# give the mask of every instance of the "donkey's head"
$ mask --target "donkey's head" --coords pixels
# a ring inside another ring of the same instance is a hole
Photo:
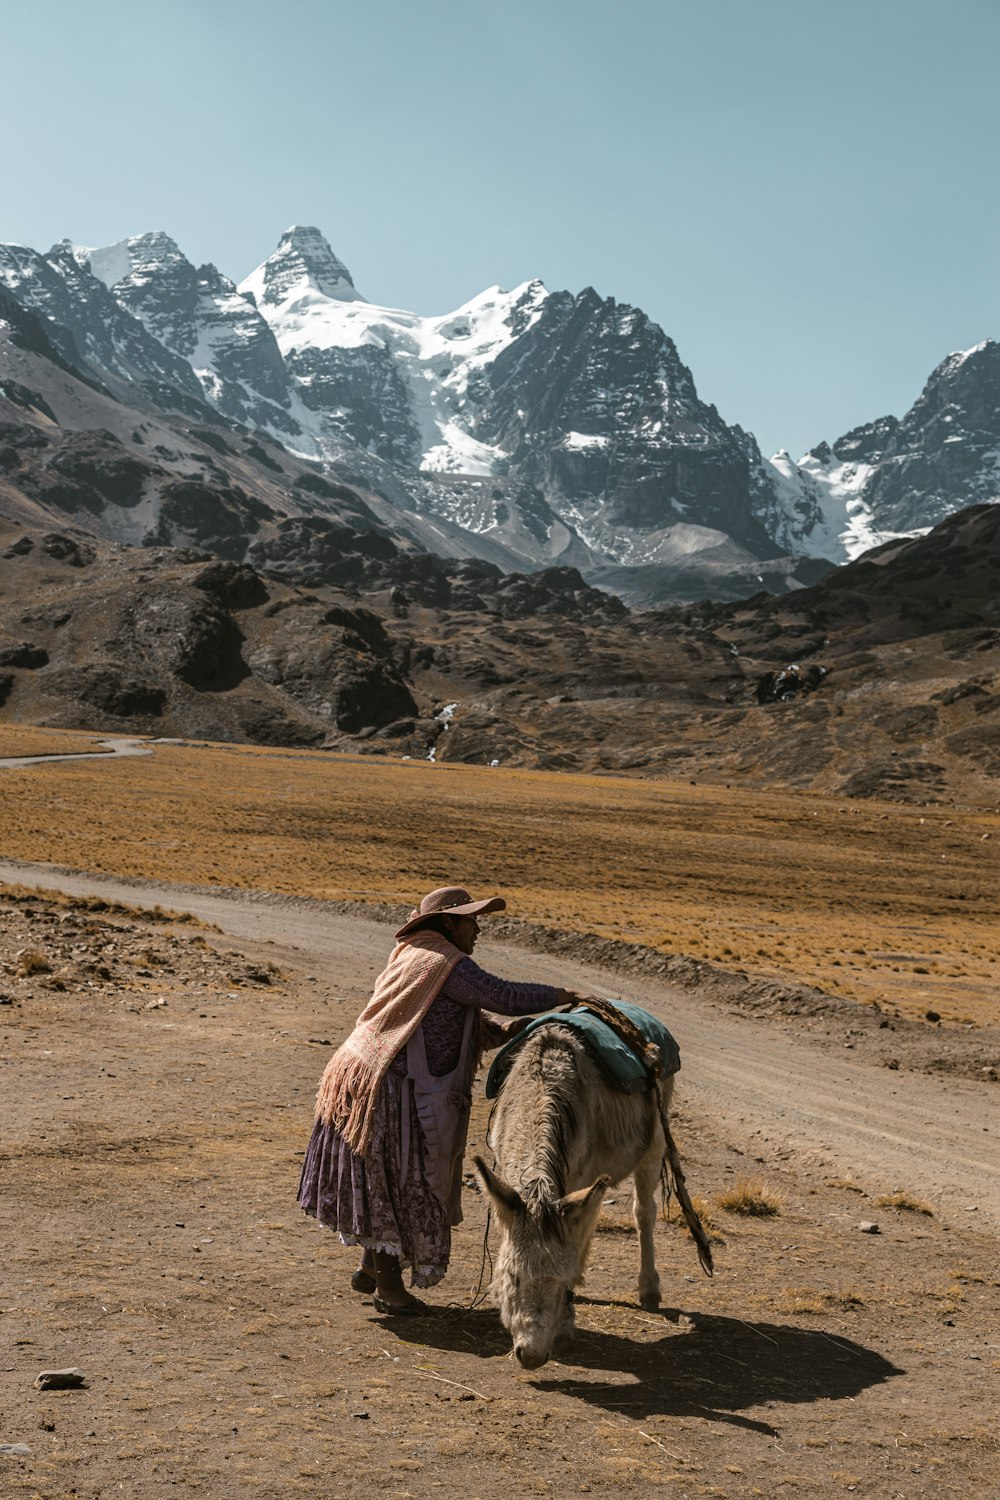
[[[524,1369],[536,1369],[548,1362],[557,1338],[571,1334],[574,1322],[572,1292],[582,1278],[588,1248],[610,1178],[602,1175],[589,1187],[556,1199],[530,1193],[526,1199],[476,1157],[474,1161],[478,1181],[497,1213],[502,1238],[497,1258],[492,1291],[503,1323],[512,1336],[515,1356]]]

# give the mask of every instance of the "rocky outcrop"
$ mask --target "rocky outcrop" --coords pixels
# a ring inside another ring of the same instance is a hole
[[[70,514],[84,511],[99,517],[109,505],[130,510],[143,502],[148,482],[162,473],[155,465],[131,452],[110,432],[97,430],[62,434],[54,449],[39,466],[22,477],[21,487],[29,495]]]
[[[752,498],[761,464],[753,439],[723,423],[715,408],[702,403],[672,341],[638,309],[604,298],[589,288],[577,297],[564,292],[547,296],[536,319],[486,367],[470,389],[479,407],[473,430],[478,438],[498,445],[525,476],[541,485],[551,505],[574,521],[591,545],[616,561],[654,561],[647,537],[686,517],[766,548],[769,540],[753,513]]]

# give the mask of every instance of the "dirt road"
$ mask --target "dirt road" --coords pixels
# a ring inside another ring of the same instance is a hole
[[[1000,1127],[992,1088],[963,1080],[887,1071],[855,1055],[834,1056],[811,1047],[808,1032],[795,1036],[672,987],[629,978],[627,995],[666,1021],[680,1041],[684,1063],[684,1092],[692,1113],[751,1145],[755,1159],[796,1158],[805,1174],[850,1176],[875,1192],[903,1191],[928,1199],[958,1219],[975,1213],[978,1223],[1000,1232]],[[0,861],[0,880],[148,905],[157,904],[194,914],[233,937],[274,943],[293,956],[296,967],[323,974],[325,982],[341,990],[347,984],[363,999],[366,976],[377,974],[385,958],[385,923],[324,913],[318,904],[235,896],[62,872],[47,866]],[[476,951],[480,962],[499,971],[599,994],[618,993],[621,981],[586,967],[483,942]]]
[[[692,992],[614,976],[513,946],[483,943],[476,956],[498,972],[631,997],[665,1017],[683,1046],[677,1129],[692,1191],[703,1196],[717,1238],[715,1279],[702,1278],[686,1229],[661,1222],[656,1235],[666,1306],[654,1316],[635,1305],[636,1254],[625,1189],[609,1194],[577,1311],[579,1334],[568,1356],[531,1375],[516,1370],[495,1312],[472,1302],[483,1270],[484,1204],[470,1189],[447,1280],[428,1294],[434,1314],[419,1320],[380,1319],[347,1285],[356,1256],[296,1209],[294,1198],[316,1082],[334,1042],[347,1031],[385,957],[391,924],[305,902],[124,882],[4,862],[0,881],[129,902],[148,914],[0,895],[0,1236],[5,1252],[0,1307],[0,1486],[36,1500],[161,1500],[181,1494],[259,1500],[423,1500],[442,1491],[480,1500],[526,1495],[670,1495],[679,1500],[860,1493],[890,1500],[996,1496],[1000,1456],[992,1421],[998,1360],[997,1171],[989,1109],[996,1087],[886,1070],[814,1036],[734,1014]],[[774,1218],[745,1219],[725,1209],[726,1190],[745,1176],[762,1176],[781,1204]],[[36,1391],[39,1369],[80,1366],[88,1384],[79,1391]],[[215,925],[178,925],[147,911],[156,903]],[[484,1149],[487,1110],[476,1101],[469,1149]],[[899,1187],[910,1210],[877,1202]]]

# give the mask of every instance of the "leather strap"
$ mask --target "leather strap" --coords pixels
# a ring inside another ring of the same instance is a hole
[[[714,1274],[713,1260],[709,1238],[690,1200],[680,1159],[668,1122],[659,1087],[662,1062],[659,1049],[647,1039],[639,1027],[610,1001],[595,998],[581,1003],[577,1008],[586,1010],[598,1017],[632,1050],[645,1068],[650,1089],[655,1093],[666,1149],[663,1175],[668,1195],[672,1186],[690,1232],[696,1244],[700,1265],[709,1278]],[[664,1169],[669,1162],[669,1178]]]

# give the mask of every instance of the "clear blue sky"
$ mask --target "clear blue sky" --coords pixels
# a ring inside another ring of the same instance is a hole
[[[586,287],[640,306],[673,337],[703,397],[756,434],[765,453],[783,445],[794,453],[890,410],[901,415],[944,354],[1000,334],[999,0],[432,0],[88,0],[6,0],[0,30],[0,110],[4,138],[0,238],[44,249],[61,237],[99,246],[151,228],[167,229],[193,261],[211,260],[237,281],[268,255],[289,223],[317,223],[370,299],[430,314],[446,312],[493,282],[509,287],[538,275],[552,289]]]

